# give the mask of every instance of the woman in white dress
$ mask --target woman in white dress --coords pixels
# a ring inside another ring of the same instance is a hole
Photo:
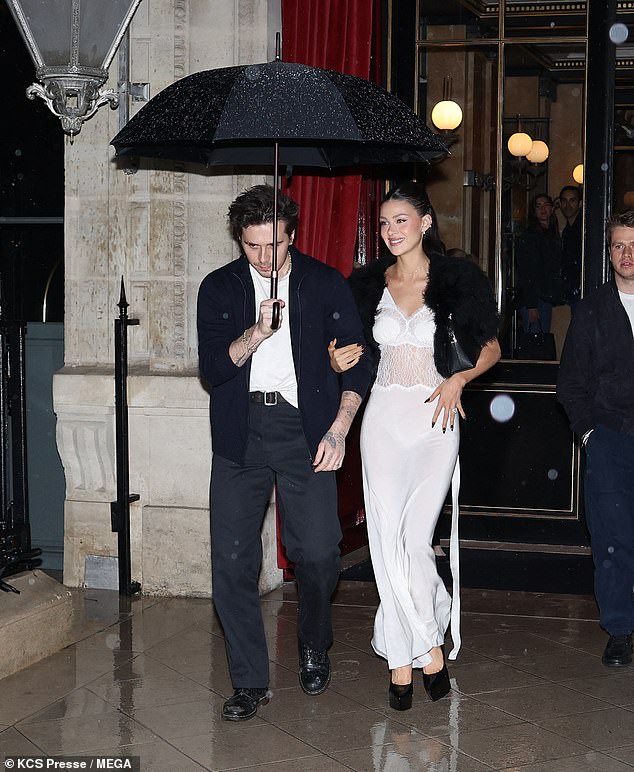
[[[380,213],[380,233],[391,255],[354,272],[349,279],[364,323],[369,346],[378,357],[376,377],[364,415],[361,436],[364,493],[371,557],[381,602],[376,615],[372,645],[376,652],[387,660],[391,673],[388,703],[398,711],[411,708],[413,691],[412,668],[422,668],[425,691],[433,701],[449,693],[450,683],[442,647],[450,622],[454,647],[448,658],[455,659],[460,645],[457,512],[459,424],[456,416],[465,416],[460,396],[467,383],[493,366],[500,358],[495,301],[488,280],[475,264],[442,255],[435,231],[435,214],[422,187],[413,183],[399,187],[384,200]],[[432,541],[434,530],[450,485],[454,504],[450,556],[453,578],[453,602],[437,572]],[[461,341],[466,337],[475,344],[477,361],[473,368],[450,376],[449,353],[450,324]],[[362,353],[357,345],[336,349],[330,345],[332,367],[341,372],[355,365]]]

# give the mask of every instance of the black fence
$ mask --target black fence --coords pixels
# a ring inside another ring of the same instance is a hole
[[[42,550],[32,548],[29,521],[27,477],[25,380],[25,342],[26,322],[2,320],[0,313],[0,577],[19,570],[33,567],[41,562],[36,559]],[[0,589],[5,591],[16,590],[0,579]]]

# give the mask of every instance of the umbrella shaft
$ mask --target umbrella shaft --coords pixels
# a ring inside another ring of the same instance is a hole
[[[273,248],[271,278],[271,298],[276,298],[278,290],[277,251],[278,245],[278,217],[279,161],[279,144],[276,140],[274,147],[274,168],[273,172],[274,182],[273,232]],[[274,303],[272,311],[272,329],[278,329],[280,322],[280,303]]]

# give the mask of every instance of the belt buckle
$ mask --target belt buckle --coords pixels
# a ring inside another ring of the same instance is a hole
[[[277,392],[263,392],[263,399],[265,406],[273,406],[277,405],[278,401],[278,397]],[[272,401],[269,401],[269,397],[272,397]]]

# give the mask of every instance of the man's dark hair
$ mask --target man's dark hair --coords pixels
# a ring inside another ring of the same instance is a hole
[[[606,235],[608,246],[610,245],[613,231],[617,228],[621,227],[634,228],[634,210],[628,210],[619,214],[615,214],[608,218],[606,222]]]
[[[274,214],[274,188],[269,185],[264,184],[251,187],[239,195],[231,204],[228,211],[229,222],[232,236],[237,243],[241,244],[242,229],[251,226],[272,223]],[[298,204],[282,192],[278,190],[278,209],[277,214],[278,220],[285,222],[285,231],[288,236],[297,228],[299,208]]]
[[[582,192],[581,188],[573,185],[565,185],[561,190],[559,194],[559,199],[565,192],[570,191],[576,194],[580,203],[582,200]]]

